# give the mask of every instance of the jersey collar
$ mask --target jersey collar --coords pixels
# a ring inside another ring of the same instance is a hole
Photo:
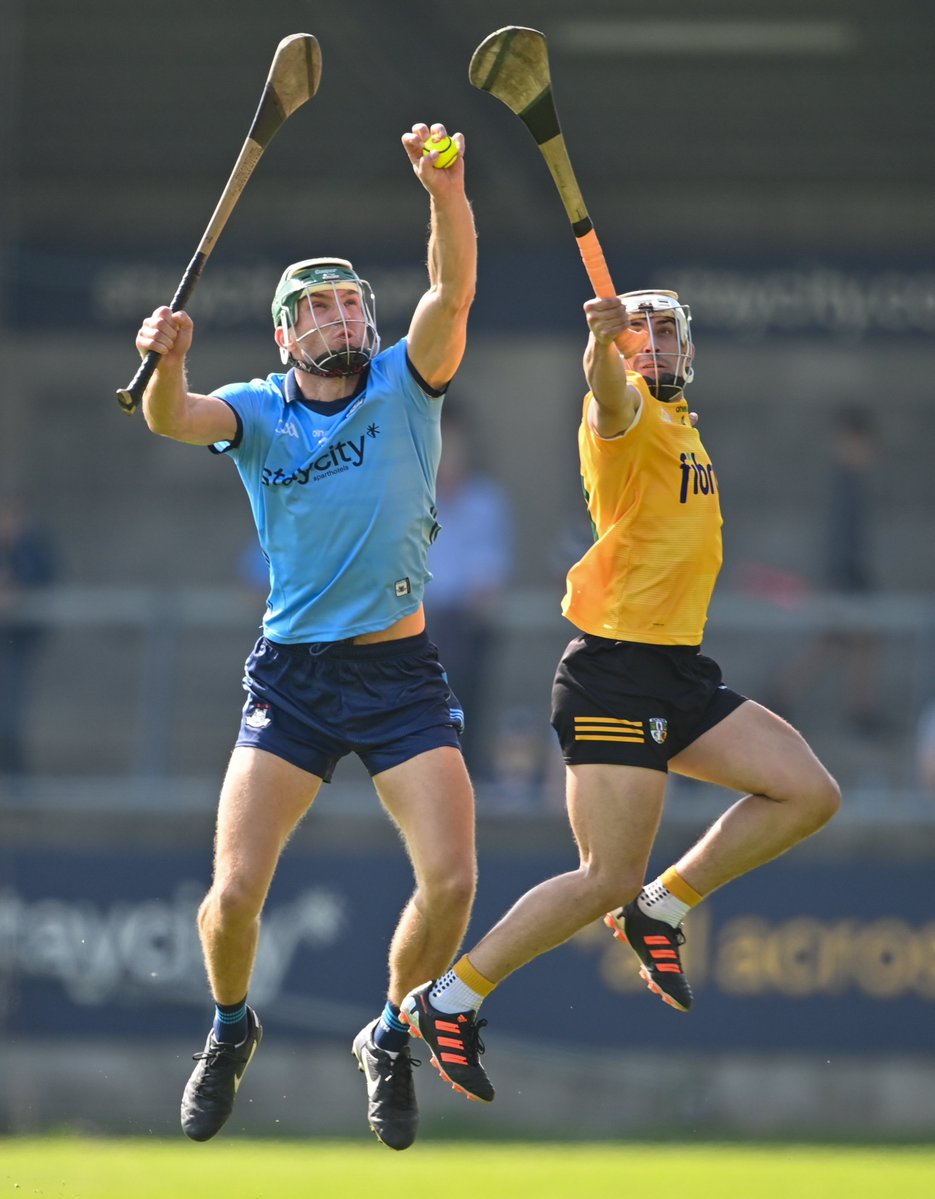
[[[333,415],[346,409],[361,393],[365,388],[370,369],[370,363],[361,371],[354,389],[352,393],[342,401],[322,402],[308,399],[303,395],[297,381],[295,369],[290,369],[284,377],[284,396],[287,404],[299,403],[317,413],[325,415]]]

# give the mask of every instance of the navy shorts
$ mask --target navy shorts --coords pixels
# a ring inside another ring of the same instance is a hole
[[[348,641],[283,645],[261,636],[245,664],[244,688],[248,692],[236,745],[262,749],[330,782],[338,759],[356,752],[372,776],[439,746],[459,747],[464,718],[438,658],[438,651],[424,632],[416,636],[371,644],[354,644]]]
[[[666,772],[669,760],[736,709],[747,698],[723,685],[719,665],[693,646],[662,646],[620,641],[584,634],[570,642],[557,668],[553,684],[551,723],[557,732],[566,764],[601,763],[644,767]]]

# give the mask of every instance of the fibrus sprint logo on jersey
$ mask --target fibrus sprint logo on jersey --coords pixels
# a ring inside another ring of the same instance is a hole
[[[679,502],[683,504],[687,503],[689,496],[716,494],[716,481],[713,467],[710,461],[706,463],[699,463],[694,452],[690,453],[683,453],[679,454],[680,470],[681,476]]]

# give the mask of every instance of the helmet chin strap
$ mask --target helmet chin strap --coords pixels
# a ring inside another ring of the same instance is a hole
[[[684,385],[684,380],[671,374],[660,375],[642,375],[651,394],[658,400],[667,403],[674,402],[682,396]]]
[[[293,354],[288,354],[288,365],[303,372],[321,377],[346,377],[359,374],[370,361],[370,355],[366,352],[348,347],[342,351],[326,351],[314,360],[309,359],[299,360]]]
[[[348,269],[349,280],[344,282],[330,278],[324,283],[312,281],[307,284],[292,308],[284,300],[279,304],[278,337],[282,362],[303,373],[325,378],[358,376],[379,351],[380,341],[375,322],[373,294],[368,282],[359,279]],[[337,310],[337,317],[320,324],[312,300],[312,290],[328,292],[329,288]],[[359,298],[360,314],[349,316],[339,296],[341,286],[348,286]],[[298,305],[306,302],[311,319],[311,324],[302,335],[296,332]],[[331,330],[340,326],[344,332],[344,346],[336,349],[328,347]],[[314,356],[303,345],[305,339],[316,335],[319,339],[320,352]],[[351,326],[362,327],[359,347],[351,344]]]
[[[677,379],[671,382],[666,382],[660,378],[658,384],[650,384],[650,392],[658,399],[662,400],[663,404],[674,404],[676,400],[682,398],[682,381]]]

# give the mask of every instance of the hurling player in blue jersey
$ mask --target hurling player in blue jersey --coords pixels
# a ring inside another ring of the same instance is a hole
[[[464,184],[463,136],[453,135],[462,153],[449,169],[436,168],[437,152],[422,154],[429,134],[444,135],[444,126],[418,123],[401,138],[413,170],[430,197],[429,286],[417,305],[405,338],[381,352],[370,285],[343,259],[314,257],[286,269],[273,299],[274,335],[286,370],[202,395],[188,389],[184,363],[194,335],[190,317],[162,306],[143,322],[136,343],[141,355],[155,349],[162,357],[142,403],[147,425],[156,433],[231,457],[247,490],[271,581],[261,637],[246,663],[247,702],[219,800],[213,883],[198,912],[198,927],[216,1012],[213,1026],[182,1098],[182,1129],[194,1140],[206,1140],[221,1130],[263,1031],[247,997],[258,941],[261,912],[282,848],[342,756],[354,751],[368,768],[381,802],[402,834],[416,882],[391,941],[387,1006],[355,1038],[352,1050],[367,1081],[369,1125],[386,1146],[405,1150],[415,1139],[418,1119],[406,1029],[397,1006],[409,989],[448,970],[468,925],[476,878],[473,793],[460,750],[461,713],[425,629],[422,601],[428,547],[436,534],[435,479],[440,453],[441,400],[462,359],[476,278],[476,232]]]

